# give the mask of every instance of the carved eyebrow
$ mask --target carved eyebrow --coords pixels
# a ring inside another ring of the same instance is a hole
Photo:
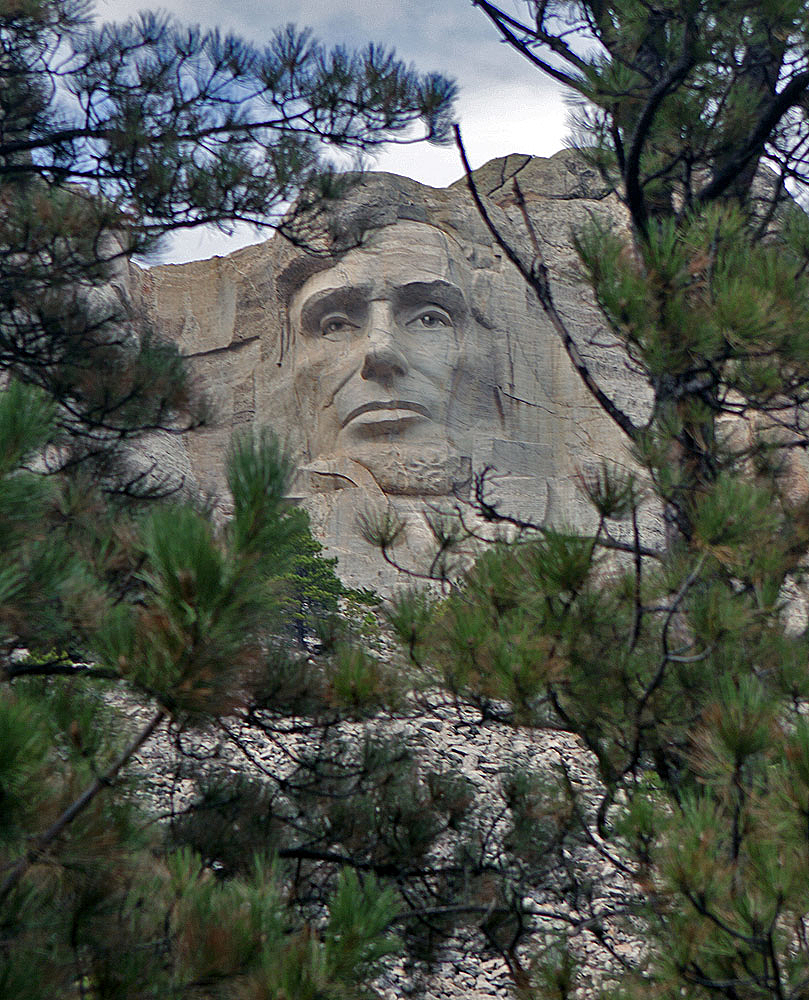
[[[411,282],[397,286],[394,290],[394,296],[397,305],[406,307],[427,303],[431,303],[445,307],[456,319],[463,319],[468,311],[464,295],[459,287],[442,279],[428,282]]]
[[[367,301],[371,286],[341,286],[336,288],[322,290],[311,294],[302,305],[300,314],[302,331],[311,331],[317,329],[321,318],[329,312],[355,310],[363,306]]]
[[[304,300],[300,313],[302,333],[316,331],[322,317],[332,311],[356,311],[364,308],[376,292],[371,284],[329,288],[314,292]],[[464,295],[458,286],[444,280],[437,279],[429,282],[418,281],[408,282],[395,286],[389,292],[396,306],[405,308],[430,303],[446,308],[457,321],[466,318],[468,310]]]

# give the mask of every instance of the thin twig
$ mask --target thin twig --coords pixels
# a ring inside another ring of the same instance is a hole
[[[503,237],[494,223],[477,189],[458,125],[453,126],[457,147],[463,163],[468,188],[480,215],[498,245],[536,294],[545,312],[562,342],[569,359],[587,388],[607,415],[634,441],[639,440],[640,430],[624,412],[617,407],[598,385],[567,327],[557,310],[552,297],[547,269],[541,254],[536,256],[531,267],[527,266],[514,249]],[[522,194],[515,179],[515,190],[519,204]],[[527,216],[523,199],[521,207],[524,217]],[[535,250],[539,249],[534,233]],[[529,234],[533,233],[533,228],[529,226]]]

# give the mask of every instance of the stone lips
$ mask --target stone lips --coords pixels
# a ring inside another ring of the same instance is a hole
[[[372,419],[376,417],[383,421],[387,418],[392,421],[397,421],[401,419],[409,419],[416,414],[431,420],[431,413],[426,407],[419,403],[401,400],[394,400],[387,402],[371,402],[360,405],[350,412],[341,422],[342,427],[362,416],[368,416]]]

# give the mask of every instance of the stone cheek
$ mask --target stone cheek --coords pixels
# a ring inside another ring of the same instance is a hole
[[[228,505],[222,464],[229,433],[242,426],[268,424],[295,454],[301,471],[292,492],[310,511],[315,531],[340,561],[338,568],[349,583],[390,591],[397,578],[357,529],[357,513],[392,506],[408,526],[399,550],[403,562],[415,569],[429,559],[433,538],[428,518],[465,504],[473,475],[488,469],[489,496],[505,512],[536,522],[587,523],[588,511],[576,487],[577,471],[601,459],[628,463],[621,437],[585,391],[535,298],[483,226],[463,184],[437,191],[403,178],[373,174],[352,190],[332,229],[344,231],[347,248],[331,257],[306,258],[278,237],[227,257],[135,273],[131,285],[160,331],[178,341],[213,404],[214,425],[188,435],[182,447],[186,481]],[[554,294],[594,372],[637,418],[649,404],[620,351],[607,344],[597,310],[577,272],[570,230],[592,211],[610,214],[620,224],[620,212],[570,151],[546,160],[512,156],[488,164],[476,172],[498,224],[519,242],[511,178],[517,172],[552,275]]]

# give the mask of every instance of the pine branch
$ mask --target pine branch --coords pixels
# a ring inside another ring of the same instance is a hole
[[[559,82],[583,93],[584,75],[588,68],[588,64],[560,39],[540,30],[534,30],[485,0],[473,0],[474,6],[479,7],[498,29],[503,39],[537,68]],[[581,76],[565,73],[535,53],[527,40],[527,36],[532,36],[577,69]],[[523,37],[519,37],[515,32],[520,32]]]
[[[527,266],[513,247],[504,238],[497,228],[483,202],[474,179],[458,125],[453,126],[456,143],[463,163],[468,188],[482,219],[497,243],[536,294],[545,312],[561,340],[567,354],[582,381],[608,416],[634,441],[639,440],[640,430],[631,420],[598,385],[590,370],[565,322],[556,309],[551,290],[549,277],[533,227],[530,223],[520,189],[515,180],[515,192],[531,236],[535,253],[535,258],[531,267]]]
[[[809,88],[809,69],[794,77],[774,98],[749,133],[746,141],[741,143],[736,152],[721,169],[714,174],[711,180],[700,192],[697,197],[699,203],[706,204],[721,197],[752,158],[763,150],[774,129],[789,110],[802,104]]]
[[[120,771],[137,751],[148,741],[167,714],[162,708],[104,773],[97,778],[54,822],[45,832],[38,837],[34,845],[13,865],[0,886],[0,903],[4,900],[31,866],[38,860],[45,850],[96,797],[104,789],[111,786]]]
[[[693,42],[693,25],[689,25],[684,33],[682,54],[679,60],[667,75],[660,80],[652,89],[636,125],[626,153],[626,159],[623,173],[627,203],[632,219],[641,233],[646,235],[648,228],[648,214],[640,180],[640,158],[654,119],[664,100],[686,77],[696,63]]]
[[[75,664],[59,660],[39,663],[8,664],[4,668],[5,679],[10,680],[25,676],[75,676],[79,675],[108,680],[120,680],[120,674],[113,671],[98,668],[90,664]]]

